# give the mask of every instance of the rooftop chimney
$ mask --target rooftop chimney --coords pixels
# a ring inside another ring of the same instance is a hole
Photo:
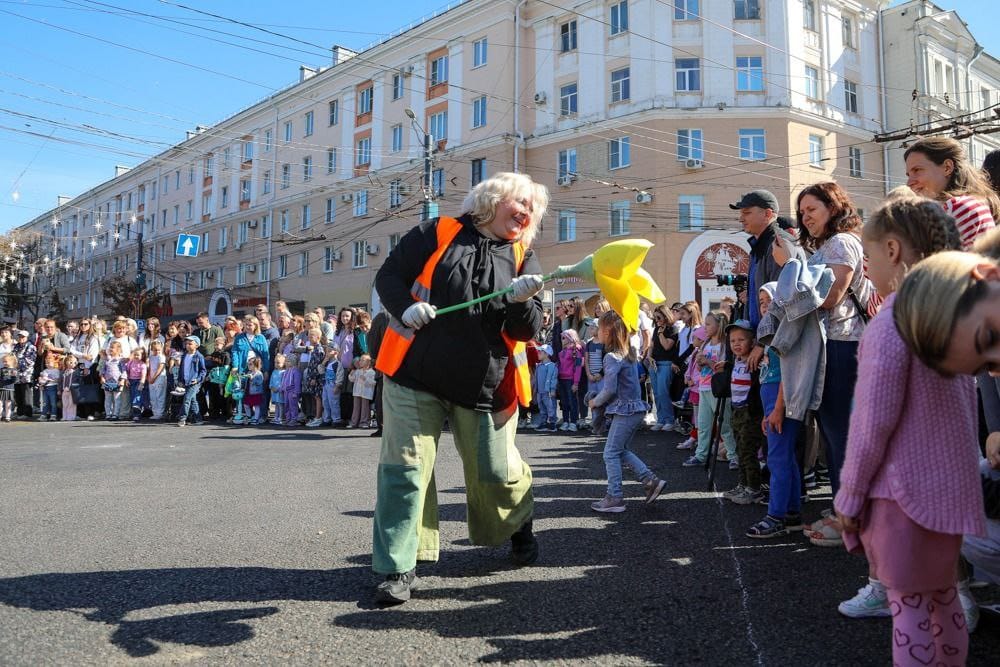
[[[131,167],[126,166],[122,165],[115,165],[115,176],[116,178],[122,175],[131,171]]]
[[[304,65],[300,65],[300,82],[305,81],[315,76],[319,72],[319,68],[315,68]]]
[[[72,198],[71,196],[63,195],[58,195],[57,198],[57,207],[60,207],[68,203]]]
[[[357,52],[335,44],[331,49],[332,55],[332,64],[335,66],[349,59],[357,54]]]

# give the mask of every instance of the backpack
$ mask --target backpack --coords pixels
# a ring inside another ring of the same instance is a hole
[[[221,366],[216,366],[211,369],[208,374],[208,381],[214,384],[225,385],[229,375],[230,367],[226,365],[219,365]]]

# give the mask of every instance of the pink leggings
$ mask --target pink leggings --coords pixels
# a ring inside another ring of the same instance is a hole
[[[893,666],[900,667],[937,665],[958,666],[965,665],[968,652],[968,633],[963,609],[955,585],[943,590],[912,593],[891,589],[887,590],[893,621]]]

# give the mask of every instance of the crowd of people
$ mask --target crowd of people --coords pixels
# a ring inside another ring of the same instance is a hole
[[[11,420],[171,422],[183,426],[211,420],[240,425],[273,425],[314,428],[324,426],[371,429],[378,435],[377,382],[372,360],[387,318],[372,318],[366,311],[347,307],[328,317],[322,308],[294,316],[283,301],[276,302],[274,318],[266,305],[260,305],[241,319],[227,316],[220,327],[205,313],[198,314],[193,324],[186,320],[169,321],[164,329],[157,317],[148,318],[141,332],[135,320],[120,316],[110,324],[96,317],[67,321],[63,330],[54,319],[38,318],[31,332],[13,327],[0,328],[0,420]]]

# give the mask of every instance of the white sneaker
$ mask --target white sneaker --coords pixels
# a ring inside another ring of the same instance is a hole
[[[562,431],[569,431],[570,429],[570,424],[566,422],[564,422],[564,423],[560,425],[559,430]]]
[[[676,449],[681,450],[689,450],[693,448],[696,444],[694,439],[689,437],[687,440],[677,446]]]
[[[322,419],[313,419],[306,423],[306,427],[311,428],[316,428],[322,425]]]
[[[568,426],[567,430],[570,432],[577,432],[578,428],[576,424],[570,423]]]
[[[722,496],[724,499],[731,500],[735,497],[742,495],[744,493],[745,487],[741,484],[737,484],[737,486],[723,493]]]
[[[978,625],[980,614],[978,603],[972,595],[969,586],[968,579],[958,583],[957,588],[965,617],[968,633],[973,633]]]
[[[649,430],[652,431],[659,431],[663,429],[664,425],[658,423],[651,425]]]
[[[171,395],[177,396],[181,396],[185,395],[186,391],[183,387],[176,387],[175,389],[171,391]]]
[[[883,585],[870,579],[868,584],[859,590],[854,597],[839,604],[838,611],[842,614],[851,618],[890,617],[891,613],[886,591]]]

